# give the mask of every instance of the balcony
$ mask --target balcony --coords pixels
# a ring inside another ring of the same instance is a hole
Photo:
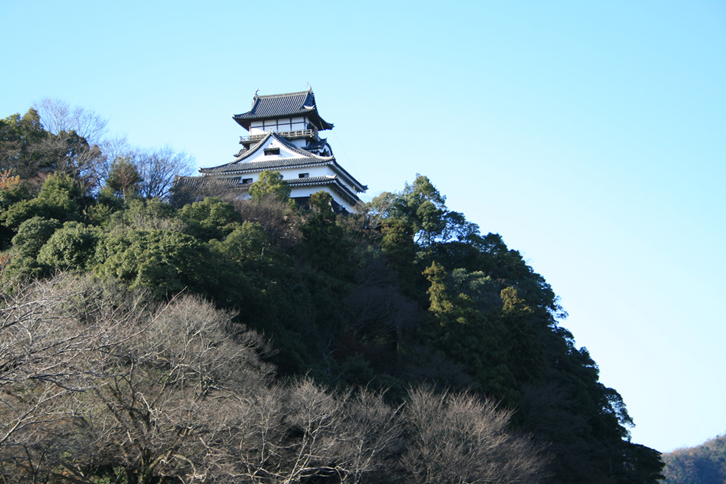
[[[276,132],[276,134],[287,139],[311,138],[315,140],[319,140],[318,131],[315,129],[305,129],[307,130],[284,131]],[[255,135],[244,136],[240,136],[240,144],[247,145],[258,142],[266,136],[266,134],[253,134]]]

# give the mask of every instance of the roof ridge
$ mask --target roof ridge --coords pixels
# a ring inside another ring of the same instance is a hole
[[[307,94],[308,93],[312,91],[300,91],[298,92],[284,93],[280,94],[262,95],[257,95],[257,98],[265,98],[269,99],[272,98],[285,97],[295,95]]]
[[[334,156],[327,157],[323,157],[316,154],[303,149],[295,145],[288,140],[274,132],[270,132],[269,135],[275,139],[279,141],[288,148],[297,153],[305,156],[306,157],[312,157],[321,160],[325,160],[334,159]]]
[[[237,163],[243,160],[258,151],[259,149],[269,137],[274,133],[268,132],[265,136],[249,149],[244,152],[241,156],[235,158],[235,160],[229,164]]]

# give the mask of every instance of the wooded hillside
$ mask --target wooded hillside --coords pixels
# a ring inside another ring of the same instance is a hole
[[[85,138],[75,129],[48,131],[35,110],[0,121],[0,243],[2,247],[2,320],[0,324],[0,457],[3,482],[447,482],[656,483],[663,465],[658,451],[630,442],[628,428],[633,423],[618,392],[599,383],[597,365],[561,324],[566,315],[550,285],[496,234],[484,234],[460,212],[451,211],[431,180],[421,175],[398,191],[380,194],[359,215],[335,216],[327,194],[318,191],[305,209],[288,200],[284,180],[257,184],[250,201],[212,198],[189,203],[189,193],[174,195],[170,180],[186,167],[184,155],[120,150]]]
[[[721,436],[710,440],[701,445],[691,448],[679,449],[669,453],[663,454],[663,459],[666,465],[664,472],[665,477],[664,484],[702,484],[722,482],[726,482],[726,436]]]

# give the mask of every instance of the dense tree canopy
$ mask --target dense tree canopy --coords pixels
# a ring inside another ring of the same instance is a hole
[[[73,385],[63,380],[14,375],[13,386],[0,387],[20,426],[6,425],[0,452],[9,469],[2,478],[13,483],[12,472],[77,482],[361,482],[448,482],[655,483],[663,466],[657,451],[630,442],[628,428],[633,423],[618,392],[599,383],[597,365],[561,324],[566,315],[550,285],[496,234],[481,235],[479,227],[446,206],[446,199],[424,175],[399,192],[384,193],[372,201],[362,215],[336,216],[325,192],[314,193],[305,209],[289,203],[289,188],[278,173],[268,172],[249,189],[253,199],[230,204],[212,197],[179,207],[169,204],[161,193],[143,185],[149,175],[136,156],[113,156],[100,189],[31,148],[49,135],[34,111],[1,121],[3,168],[18,170],[19,179],[6,171],[0,189],[0,229],[5,250],[2,254],[3,314],[44,294],[60,294],[53,304],[39,303],[38,327],[48,334],[46,341],[86,342],[87,362],[75,369]],[[12,371],[14,354],[31,354],[37,349],[20,337],[16,353],[0,353],[0,371]],[[73,274],[77,283],[42,282],[59,271]],[[72,363],[43,346],[39,355],[51,352],[61,368]],[[46,426],[46,412],[61,412],[56,425]],[[16,397],[31,406],[26,420]],[[121,339],[92,339],[112,333]],[[63,448],[75,449],[70,459]]]
[[[721,482],[726,482],[726,436],[721,436],[709,440],[703,444],[692,448],[679,449],[663,455],[666,466],[664,471],[665,479],[662,484],[703,484]]]

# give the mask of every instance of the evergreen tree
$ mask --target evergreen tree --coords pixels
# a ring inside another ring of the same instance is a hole
[[[260,200],[265,197],[269,196],[284,201],[289,199],[291,189],[280,173],[273,171],[263,171],[259,176],[258,180],[250,186],[249,193],[253,200]]]

